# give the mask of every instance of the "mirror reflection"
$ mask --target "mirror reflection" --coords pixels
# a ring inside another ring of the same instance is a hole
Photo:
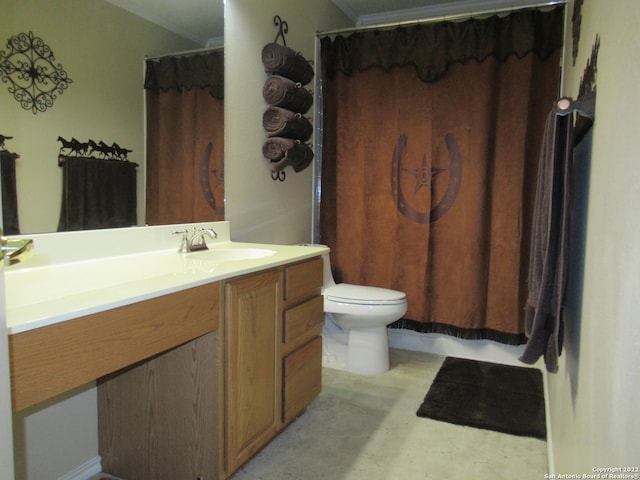
[[[127,160],[137,164],[135,179],[137,225],[147,223],[146,200],[147,179],[145,94],[143,88],[146,57],[156,58],[170,53],[185,52],[222,45],[223,27],[223,0],[208,0],[205,13],[202,1],[164,2],[145,2],[141,0],[5,0],[0,18],[0,31],[4,32],[0,42],[0,52],[8,53],[7,40],[14,35],[31,32],[50,48],[55,59],[52,63],[64,69],[70,81],[67,88],[54,94],[56,98],[46,111],[34,113],[24,108],[4,82],[0,82],[0,134],[10,137],[1,148],[20,156],[14,160],[20,234],[57,231],[60,218],[63,181],[63,170],[58,161],[60,153],[69,154],[57,137],[82,143],[90,140],[111,147],[115,144],[127,151]],[[212,146],[212,153],[207,164],[207,181],[202,181],[203,186],[222,186],[222,140],[215,140],[214,129],[224,129],[221,121],[208,124]],[[209,20],[201,27],[188,29],[179,27],[186,20],[180,15],[189,13],[193,2],[196,15]],[[188,184],[185,177],[178,183],[174,174],[170,189],[184,192],[200,186],[201,172],[195,171],[196,184]],[[156,8],[164,3],[175,3],[181,14],[145,10],[147,4]],[[203,147],[195,156],[199,167],[207,150]],[[215,197],[216,205],[221,207],[224,199]],[[169,193],[162,191],[158,194],[165,198]]]

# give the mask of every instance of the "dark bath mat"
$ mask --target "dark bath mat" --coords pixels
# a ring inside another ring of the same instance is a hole
[[[542,374],[538,369],[505,365],[451,357],[447,357],[438,372],[422,404],[417,411],[417,416],[462,425],[491,430],[515,435],[546,439],[546,431]]]

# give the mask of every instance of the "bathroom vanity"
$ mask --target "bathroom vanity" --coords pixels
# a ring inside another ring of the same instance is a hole
[[[174,237],[170,248],[108,256],[101,263],[94,258],[49,264],[54,256],[34,258],[33,267],[7,274],[13,410],[18,411],[91,381],[97,380],[99,449],[103,470],[126,479],[222,479],[231,475],[301,413],[320,391],[323,311],[321,292],[323,247],[240,244],[229,241],[227,221],[212,224],[220,236],[207,251],[177,254]],[[30,301],[17,293],[22,281],[43,289],[48,282],[52,291]],[[155,229],[172,227],[142,227],[123,232],[101,232],[105,235],[153,234],[166,241]],[[114,267],[118,271],[112,282],[108,277]],[[83,286],[72,281],[88,268],[80,278]],[[55,289],[68,288],[67,295]]]
[[[281,268],[225,282],[225,321],[224,326],[226,374],[224,416],[226,423],[224,442],[226,452],[225,459],[226,473],[231,474],[263,447],[288,423],[301,413],[309,402],[320,393],[322,343],[320,335],[323,321],[321,289],[322,283],[322,260],[317,258],[305,262],[288,264]]]

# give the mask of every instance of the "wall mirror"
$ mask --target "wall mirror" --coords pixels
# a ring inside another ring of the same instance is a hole
[[[20,156],[16,161],[16,176],[20,229],[21,234],[57,232],[62,194],[62,170],[57,161],[62,144],[57,138],[101,141],[109,145],[115,143],[132,151],[126,158],[138,164],[136,185],[138,204],[137,211],[138,225],[146,222],[145,201],[146,180],[145,143],[144,58],[180,52],[223,47],[224,13],[222,0],[91,0],[5,0],[0,18],[0,51],[7,51],[7,42],[11,36],[31,32],[52,49],[56,64],[62,65],[71,82],[46,111],[37,113],[24,109],[9,90],[7,84],[0,82],[0,134],[12,138],[6,141],[3,148]],[[199,17],[203,21],[194,23],[192,17]]]

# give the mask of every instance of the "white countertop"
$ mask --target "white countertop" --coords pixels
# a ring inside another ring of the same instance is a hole
[[[42,260],[56,257],[52,252],[43,253],[22,264],[20,268],[10,267],[6,269],[7,319],[9,334],[15,334],[198,286],[318,256],[329,251],[327,247],[319,245],[276,245],[233,242],[223,233],[221,238],[209,243],[209,250],[181,254],[177,252],[178,238],[172,238],[172,249],[163,248],[124,254],[115,247],[105,248],[111,255],[101,256],[80,255],[78,259],[66,258],[62,262]],[[130,229],[127,234],[136,235],[140,233],[151,234],[154,227],[138,227],[146,230]],[[246,253],[250,256],[263,256],[259,258],[238,259]],[[123,235],[121,231],[104,234],[114,236]],[[224,232],[225,227],[217,224],[213,226]],[[35,238],[35,248],[38,253],[38,238]],[[47,245],[48,239],[41,238],[43,244]],[[67,236],[66,247],[71,243]]]

